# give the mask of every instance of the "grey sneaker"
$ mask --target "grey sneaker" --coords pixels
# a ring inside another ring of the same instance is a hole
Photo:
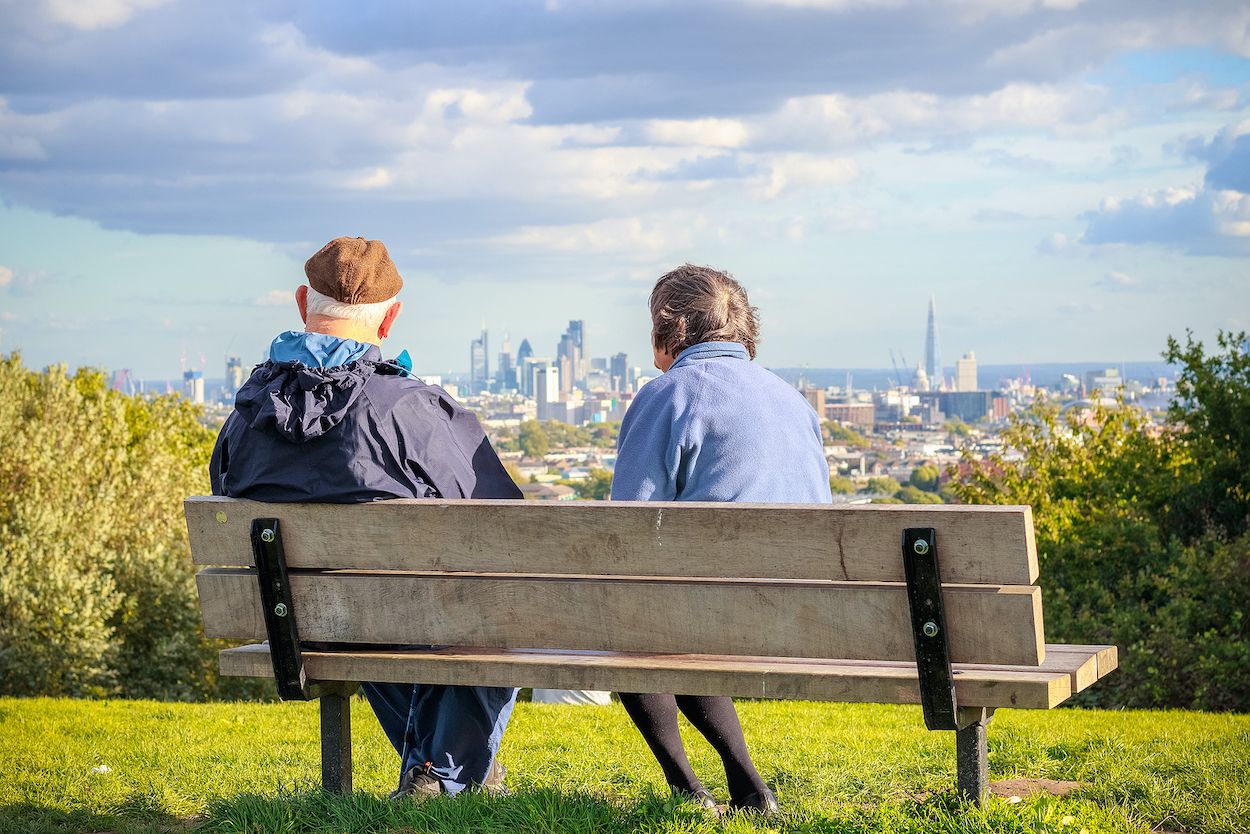
[[[510,792],[505,783],[507,770],[499,761],[495,759],[481,787],[489,796],[498,798],[509,796]]]
[[[430,772],[431,764],[427,762],[423,765],[412,767],[401,776],[399,787],[389,795],[389,800],[397,800],[406,799],[417,802],[422,802],[442,794],[443,790],[441,781]]]

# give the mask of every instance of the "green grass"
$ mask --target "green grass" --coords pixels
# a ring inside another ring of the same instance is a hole
[[[619,706],[599,708],[519,704],[501,752],[514,795],[499,800],[473,795],[416,805],[386,801],[398,764],[363,700],[354,700],[355,795],[332,798],[320,793],[317,710],[313,704],[183,704],[0,699],[0,832],[231,832],[615,832],[619,831],[970,832],[1250,832],[1250,716],[1176,712],[1002,711],[990,725],[991,778],[1027,777],[1077,781],[1084,786],[1064,798],[1032,798],[1015,804],[993,799],[983,811],[958,803],[953,796],[953,733],[927,733],[917,708],[777,702],[742,703],[739,710],[760,771],[778,791],[785,814],[771,824],[741,816],[722,821],[667,798],[658,768]],[[686,734],[694,766],[717,796],[726,798],[723,774],[709,747],[691,731]]]

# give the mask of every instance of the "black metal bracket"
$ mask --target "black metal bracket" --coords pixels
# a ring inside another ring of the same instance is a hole
[[[252,521],[251,540],[255,565],[257,569],[262,608],[267,632],[272,665],[279,695],[284,700],[310,700],[320,695],[316,685],[307,679],[300,647],[297,626],[278,518],[259,518]]]
[[[957,708],[940,581],[935,530],[931,528],[906,528],[903,534],[902,548],[924,719],[928,730],[954,730],[958,728]]]

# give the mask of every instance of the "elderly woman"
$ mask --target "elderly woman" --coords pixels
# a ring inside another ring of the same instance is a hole
[[[758,335],[758,310],[750,305],[745,290],[728,273],[687,264],[661,276],[649,297],[655,365],[664,374],[641,389],[621,424],[612,500],[830,503],[828,464],[824,458],[819,416],[797,391],[774,374],[753,363]],[[725,766],[731,807],[773,813],[777,808],[776,799],[751,762],[735,708],[728,697],[621,693],[621,701],[657,759],[672,790],[713,809],[717,803],[692,770],[678,732],[678,708],[718,752]]]

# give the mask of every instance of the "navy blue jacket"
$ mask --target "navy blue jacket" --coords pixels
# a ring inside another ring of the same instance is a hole
[[[256,368],[236,396],[235,408],[220,432],[209,466],[213,494],[261,501],[353,503],[392,498],[522,498],[521,493],[497,457],[476,417],[440,388],[410,377],[397,366],[382,362],[379,349],[371,346],[360,360],[325,368],[311,367],[297,361],[268,361]]]

